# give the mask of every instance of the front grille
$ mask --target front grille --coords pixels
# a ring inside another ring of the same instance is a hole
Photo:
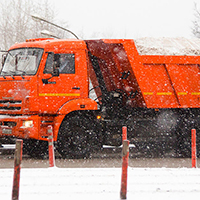
[[[2,121],[0,125],[1,125],[9,127],[15,127],[17,124],[17,122],[9,121]]]
[[[21,110],[21,107],[22,101],[18,100],[0,100],[0,111],[4,111],[2,110],[8,111],[12,111],[13,109],[13,111],[17,110]]]

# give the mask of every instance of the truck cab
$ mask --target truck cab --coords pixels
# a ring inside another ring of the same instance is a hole
[[[97,103],[88,98],[88,93],[89,82],[88,78],[86,46],[84,42],[79,40],[67,40],[41,39],[32,39],[22,43],[13,45],[9,50],[3,66],[0,73],[0,137],[10,136],[19,138],[41,140],[46,141],[48,136],[47,131],[47,126],[52,125],[54,129],[54,140],[56,140],[60,126],[62,121],[68,113],[78,110],[97,110]]]

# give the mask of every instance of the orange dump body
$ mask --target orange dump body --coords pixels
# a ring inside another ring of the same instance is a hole
[[[169,55],[139,55],[137,49],[133,40],[119,40],[105,39],[107,40],[86,41],[88,48],[92,55],[96,57],[101,71],[107,91],[124,91],[128,97],[128,101],[126,103],[133,107],[160,108],[200,108],[200,56],[189,56],[183,55],[179,56]],[[98,79],[95,75],[92,68],[90,68],[91,73],[91,78],[93,85],[98,85]],[[101,96],[101,92],[98,87],[96,90],[97,96]]]

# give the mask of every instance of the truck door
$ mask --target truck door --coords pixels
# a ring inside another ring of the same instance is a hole
[[[54,54],[50,52],[46,54],[47,57],[43,72],[39,79],[39,92],[38,94],[39,98],[40,112],[50,113],[53,114],[57,112],[59,108],[68,101],[72,99],[86,97],[88,94],[88,89],[87,85],[88,83],[87,78],[87,74],[86,57],[85,52],[78,52],[60,53]],[[80,62],[84,60],[86,62]]]

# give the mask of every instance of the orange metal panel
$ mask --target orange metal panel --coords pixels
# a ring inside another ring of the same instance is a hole
[[[139,55],[133,40],[127,40],[121,39],[117,40],[105,39],[98,43],[98,47],[102,53],[98,53],[103,60],[100,64],[101,70],[104,75],[104,78],[107,86],[110,90],[121,89],[130,95],[130,91],[137,91],[138,93],[134,99],[129,99],[130,105],[134,107],[161,108],[169,108],[192,107],[199,107],[200,95],[200,85],[199,70],[200,56],[188,56],[154,55]],[[128,75],[124,80],[123,75]],[[108,82],[105,77],[110,77]]]
[[[138,55],[137,50],[133,41],[128,40],[123,42],[123,44],[130,62],[134,73],[143,95],[145,99],[145,102],[148,108],[165,108],[188,107],[200,107],[200,70],[198,65],[196,65],[200,63],[200,56],[154,56]]]
[[[139,55],[135,46],[134,41],[125,41],[123,44],[129,60],[132,68],[132,70],[135,76],[143,97],[145,101],[146,107],[151,108],[166,108],[170,107],[172,108],[179,107],[179,105],[172,87],[166,70],[164,65],[160,64],[154,65],[156,64],[144,64],[144,60],[145,60],[144,56],[142,57]]]
[[[180,56],[168,55],[140,55],[140,57],[143,63],[154,64],[161,64],[165,63],[170,64],[200,64],[200,56],[188,56],[184,55]]]
[[[140,70],[137,75],[137,79],[140,86],[140,88],[143,94],[148,108],[164,108],[173,107],[171,108],[179,107],[174,91],[171,84],[164,65],[147,65],[143,64],[145,65],[140,66]]]
[[[9,50],[17,48],[36,47],[45,48],[47,51],[51,49],[52,50],[53,48],[53,52],[56,53],[61,49],[65,49],[70,50],[72,49],[85,50],[86,48],[85,42],[82,40],[76,40],[70,39],[64,40],[49,39],[45,40],[41,40],[43,41],[36,40],[35,42],[31,42],[17,43],[12,46],[11,46]],[[59,47],[60,48],[55,48],[55,47]]]
[[[177,65],[173,64],[174,65],[167,64],[166,67],[170,76],[178,98],[181,105],[181,107],[200,107],[200,70],[198,65],[186,65],[180,64],[182,65],[175,64]]]

